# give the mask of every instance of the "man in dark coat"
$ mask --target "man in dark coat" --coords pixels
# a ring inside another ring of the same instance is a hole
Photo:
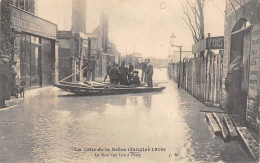
[[[130,61],[128,71],[128,79],[131,79],[132,76],[134,71],[134,67]]]
[[[17,62],[15,61],[13,61],[10,69],[10,82],[11,94],[12,96],[16,96],[16,74],[17,76],[16,66]]]
[[[242,60],[242,56],[239,55],[231,62],[228,68],[228,72],[226,77],[225,80],[225,87],[227,91],[228,94],[227,99],[225,105],[225,109],[232,113],[237,113],[241,112],[242,98],[242,89],[241,85],[242,81],[242,68],[241,64]]]
[[[87,72],[88,66],[88,62],[85,58],[83,61],[82,70],[83,68],[83,77],[87,79]]]
[[[88,63],[88,67],[87,70],[88,68],[87,75],[87,81],[90,81],[90,77],[92,77],[92,81],[95,81],[95,72],[96,64],[97,64],[94,56],[91,56],[91,57]]]
[[[119,79],[120,77],[120,73],[118,67],[117,68],[116,64],[113,64],[113,65],[109,73],[111,83],[114,84],[118,84]]]
[[[148,87],[153,87],[152,79],[153,75],[153,67],[150,62],[149,64],[148,62],[147,71],[147,81]]]
[[[141,63],[142,70],[141,81],[146,81],[146,77],[147,77],[146,73],[147,69],[148,60],[144,60],[146,61]]]
[[[129,83],[129,85],[140,85],[140,77],[138,75],[139,72],[138,71],[134,71],[133,74],[133,75]]]
[[[106,69],[106,73],[107,73],[104,79],[104,83],[105,81],[109,75],[109,71],[110,72],[112,67],[110,63],[111,62],[107,62]]]
[[[8,75],[9,70],[8,66],[9,67],[8,63],[9,61],[9,57],[4,55],[3,55],[1,56],[0,57],[0,108],[4,108],[5,106],[5,100],[9,100],[10,98],[11,91],[10,88],[9,73]]]
[[[127,77],[128,75],[128,69],[129,68],[125,67],[125,62],[124,60],[119,68],[120,74],[120,84],[123,85],[127,85],[128,83]]]

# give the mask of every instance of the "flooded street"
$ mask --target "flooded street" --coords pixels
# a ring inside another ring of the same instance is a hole
[[[204,118],[204,114],[199,110],[217,110],[217,108],[212,108],[206,107],[183,90],[178,90],[175,82],[167,79],[167,74],[166,69],[156,69],[154,78],[155,82],[161,83],[167,87],[163,92],[159,93],[130,94],[109,96],[77,97],[53,87],[49,87],[41,90],[35,96],[27,97],[15,107],[10,109],[0,111],[0,162],[102,162],[195,162],[241,162],[250,161],[248,155],[243,148],[239,141],[233,140],[230,142],[226,143],[219,137],[215,137],[208,126]],[[133,153],[134,149],[138,151]]]

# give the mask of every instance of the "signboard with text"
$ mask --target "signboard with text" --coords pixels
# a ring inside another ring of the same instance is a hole
[[[195,53],[199,53],[206,50],[217,49],[224,49],[224,36],[219,36],[221,37],[211,37],[204,39],[200,41],[195,44],[194,43],[192,47],[192,51],[193,55]]]
[[[220,36],[222,37],[211,37],[206,39],[206,49],[224,49],[224,36]]]
[[[31,14],[28,13],[13,6],[10,6],[10,7],[12,11],[12,15],[13,27],[18,30],[19,30],[33,34],[45,37],[47,38],[56,39],[57,27],[57,25],[48,21]]]

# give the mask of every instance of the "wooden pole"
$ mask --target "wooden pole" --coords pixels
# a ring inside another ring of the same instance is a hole
[[[90,59],[91,55],[91,38],[89,36],[88,41],[88,61]]]
[[[180,78],[181,72],[181,65],[182,51],[182,46],[179,46],[180,52],[180,59],[179,72],[178,84],[178,88],[180,88],[180,80],[181,76]]]

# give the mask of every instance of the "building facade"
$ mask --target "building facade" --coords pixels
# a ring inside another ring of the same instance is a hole
[[[67,81],[72,81],[74,82],[82,79],[82,73],[80,70],[83,64],[83,58],[87,58],[88,48],[88,37],[83,33],[75,33],[72,31],[58,31],[58,36],[57,36],[59,43],[59,72],[59,80],[60,80],[64,79],[73,74],[77,73],[77,75],[74,75],[67,79]]]
[[[241,117],[241,118],[246,120],[248,126],[256,130],[259,126],[259,99],[260,63],[259,59],[260,53],[260,0],[227,0],[226,3],[225,30],[225,40],[223,62],[223,83],[224,83],[226,74],[227,74],[229,64],[239,55],[243,56],[242,57],[242,74],[241,88],[243,92],[243,96],[241,100],[244,101],[242,108],[235,110]],[[226,94],[225,87],[223,84],[223,96]]]
[[[17,82],[25,81],[28,87],[37,87],[41,86],[54,84],[57,80],[58,72],[58,63],[57,59],[58,55],[58,46],[56,41],[57,25],[53,23],[43,19],[35,15],[35,0],[13,0],[8,7],[11,11],[11,15],[12,29],[15,35],[14,40],[13,47],[13,51],[10,57],[11,57],[12,61],[17,61],[16,71],[17,69]]]

